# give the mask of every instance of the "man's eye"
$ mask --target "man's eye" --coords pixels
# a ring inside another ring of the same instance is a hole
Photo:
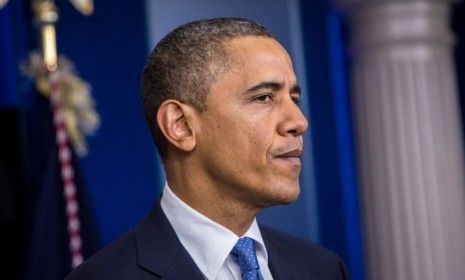
[[[273,96],[269,94],[265,94],[267,95],[262,95],[257,97],[256,100],[260,101],[261,102],[266,102],[271,101],[273,100]]]
[[[295,97],[291,97],[291,98],[296,105],[300,105],[301,101],[300,96],[293,96]]]

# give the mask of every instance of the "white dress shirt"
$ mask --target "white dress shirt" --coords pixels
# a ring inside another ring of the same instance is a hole
[[[161,200],[161,207],[171,225],[174,229],[180,241],[192,258],[197,266],[206,278],[210,280],[241,280],[241,275],[239,267],[229,254],[239,238],[237,235],[225,227],[215,222],[193,209],[174,194],[166,183]],[[252,224],[242,237],[246,236],[251,238],[255,241],[256,253],[261,273],[265,280],[272,279],[271,273],[268,266],[268,256],[259,228],[255,219]]]

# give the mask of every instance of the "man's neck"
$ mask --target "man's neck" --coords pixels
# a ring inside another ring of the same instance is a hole
[[[173,192],[184,202],[197,211],[215,222],[224,226],[239,236],[242,236],[248,229],[254,220],[256,215],[262,208],[257,207],[252,207],[243,200],[232,198],[226,194],[218,190],[227,189],[220,186],[212,186],[208,183],[195,180],[196,176],[191,176],[187,170],[185,170],[179,174],[174,175],[167,172],[167,178],[168,184]]]

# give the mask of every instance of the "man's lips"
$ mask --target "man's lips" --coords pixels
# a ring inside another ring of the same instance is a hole
[[[294,165],[300,165],[301,163],[300,158],[302,154],[302,149],[295,149],[287,152],[281,153],[274,157],[282,160],[285,160]]]

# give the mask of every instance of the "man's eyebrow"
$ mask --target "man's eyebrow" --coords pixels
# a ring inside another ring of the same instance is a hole
[[[263,89],[270,89],[274,91],[281,89],[284,87],[284,83],[272,81],[265,81],[267,82],[262,82],[258,84],[253,86],[245,91],[245,93],[249,93],[257,91]]]
[[[301,93],[301,87],[298,85],[296,84],[291,88],[290,93],[295,93],[300,95]]]
[[[257,91],[263,89],[269,89],[275,91],[282,89],[284,87],[284,83],[280,82],[272,81],[266,81],[253,86],[245,91],[245,93],[249,93]],[[296,85],[293,85],[290,91],[290,93],[295,93],[299,94],[301,93],[301,89],[299,85],[295,84]]]

